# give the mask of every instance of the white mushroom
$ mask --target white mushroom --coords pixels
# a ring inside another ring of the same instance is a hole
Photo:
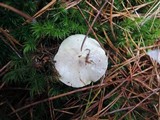
[[[54,58],[55,63],[55,67],[56,69],[59,73],[60,77],[59,79],[66,85],[78,88],[78,87],[82,87],[91,83],[91,82],[95,82],[99,80],[105,74],[108,64],[108,58],[105,54],[105,51],[104,51],[96,40],[88,37],[86,39],[82,50],[81,51],[81,46],[83,41],[85,37],[86,36],[81,34],[78,34],[70,36],[64,40],[61,44],[57,53]]]
[[[151,50],[146,53],[151,57],[149,58],[151,58],[160,64],[160,49],[153,49],[155,50]]]

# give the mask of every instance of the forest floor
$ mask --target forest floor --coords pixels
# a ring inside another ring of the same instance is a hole
[[[14,2],[8,0],[0,5],[0,11],[2,15],[0,22],[0,57],[0,119],[5,120],[67,120],[71,119],[82,120],[160,120],[160,68],[159,63],[150,58],[146,53],[151,50],[159,49],[160,29],[160,1],[156,0],[137,0],[133,1],[117,0],[63,0],[59,1],[53,0],[51,2],[43,1],[26,2],[26,4]],[[101,43],[109,58],[109,65],[104,79],[90,85],[80,88],[72,88],[63,84],[58,80],[52,60],[60,44],[64,39],[73,34],[84,34],[94,38]]]

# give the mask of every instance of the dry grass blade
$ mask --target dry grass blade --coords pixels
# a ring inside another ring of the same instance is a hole
[[[40,16],[44,13],[52,6],[56,3],[56,0],[53,0],[45,6],[34,15],[33,18],[36,18]]]

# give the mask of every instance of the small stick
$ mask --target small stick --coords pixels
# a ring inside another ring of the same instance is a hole
[[[21,11],[13,7],[0,2],[0,6],[8,9],[18,14],[26,19],[27,19],[28,22],[33,21],[33,18],[25,13],[24,13]]]
[[[85,61],[85,63],[91,63],[91,61],[89,61],[90,49],[85,49],[89,51],[86,56]]]
[[[86,39],[92,28],[95,22],[100,14],[102,10],[108,2],[108,0],[105,1],[105,2],[100,9],[94,19],[93,22],[92,21],[90,28],[89,26],[89,30],[88,30],[86,35],[82,43],[81,48],[81,52],[83,48],[83,44],[84,45]]]

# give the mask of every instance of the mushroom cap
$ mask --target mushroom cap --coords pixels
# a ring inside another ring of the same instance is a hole
[[[81,50],[81,46],[83,41],[85,37],[86,36],[81,34],[78,34],[70,36],[64,40],[61,44],[57,53],[54,58],[55,63],[55,67],[56,69],[59,73],[60,77],[59,79],[65,84],[69,86],[76,87],[76,88],[85,86],[91,83],[91,82],[95,82],[99,80],[105,73],[108,66],[108,58],[105,54],[105,52],[101,47],[98,42],[94,39],[87,37],[84,44],[82,51]]]
[[[151,50],[146,53],[151,57],[149,58],[151,58],[160,64],[160,49],[153,49],[155,50]]]

